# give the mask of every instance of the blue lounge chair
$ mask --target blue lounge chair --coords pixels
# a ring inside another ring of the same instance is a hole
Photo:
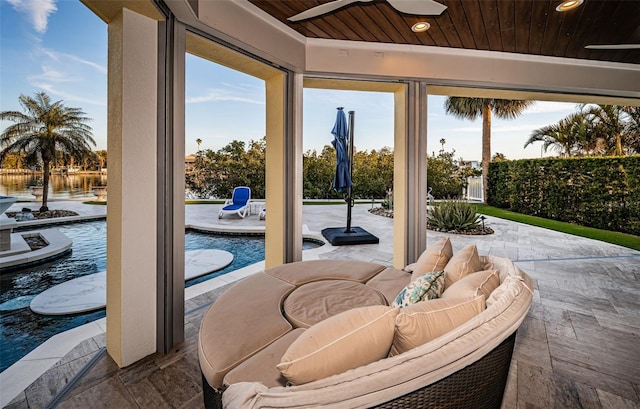
[[[232,196],[232,200],[227,200],[224,207],[220,211],[218,215],[219,220],[226,213],[236,213],[242,218],[244,218],[248,211],[249,207],[249,203],[251,196],[251,192],[250,188],[245,186],[235,187]]]

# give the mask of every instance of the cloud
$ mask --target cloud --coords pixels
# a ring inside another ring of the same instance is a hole
[[[219,102],[223,101],[230,102],[239,102],[262,105],[266,104],[263,100],[248,98],[250,97],[240,96],[226,90],[217,88],[215,89],[209,89],[208,93],[204,95],[200,96],[186,97],[186,103],[188,104],[192,103],[215,102]]]
[[[107,73],[107,68],[104,66],[82,58],[72,54],[63,53],[48,49],[43,48],[38,50],[53,60],[57,62],[65,61],[68,62],[76,62],[93,68],[97,71],[106,75]]]
[[[61,97],[64,101],[64,102],[68,107],[68,102],[72,101],[75,102],[84,103],[101,106],[106,106],[106,100],[102,99],[96,99],[88,98],[78,95],[57,89],[54,85],[44,82],[35,82],[31,84],[36,87],[40,88],[45,91],[49,94],[55,96]]]
[[[106,84],[106,68],[103,66],[74,55],[55,51],[50,49],[38,48],[35,54],[40,68],[39,72],[26,76],[29,85],[42,89],[59,98],[63,98],[67,102],[86,103],[104,107],[106,98],[103,88]]]
[[[459,127],[451,128],[447,131],[454,132],[471,132],[475,133],[483,131],[482,130],[482,126],[469,126],[465,127]]]
[[[38,33],[46,33],[49,15],[57,10],[55,0],[6,0],[12,5],[16,11],[26,14],[33,25],[33,27]]]
[[[59,83],[62,82],[76,82],[79,80],[77,78],[73,78],[66,73],[58,70],[48,65],[41,65],[42,72],[37,75],[31,75],[27,77],[30,83],[41,80],[55,82]]]
[[[573,103],[558,102],[546,101],[537,101],[532,106],[526,109],[525,114],[551,113],[559,112],[560,113],[565,112],[569,113],[577,111],[577,104]]]
[[[246,93],[247,92],[254,90],[253,91],[257,90],[264,91],[264,82],[262,82],[258,87],[254,84],[244,83],[235,83],[221,82],[221,85],[227,88],[237,89],[238,90]]]
[[[51,89],[54,94],[67,98],[72,95],[72,100],[96,104],[95,95],[95,87],[101,85],[100,78],[102,74],[106,85],[106,68],[100,65],[71,54],[62,53],[48,49],[38,48],[36,53],[40,67],[40,72],[27,76],[27,81],[32,85],[47,90]],[[63,89],[68,90],[65,95],[60,89],[61,84],[66,84]],[[88,97],[82,98],[77,95],[86,94]],[[96,71],[100,74],[95,75]]]
[[[531,131],[535,129],[546,125],[535,125],[528,123],[530,124],[524,124],[502,125],[492,128],[492,132],[508,132],[512,133],[514,132]]]

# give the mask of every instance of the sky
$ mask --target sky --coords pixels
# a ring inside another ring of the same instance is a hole
[[[107,25],[77,0],[0,0],[0,111],[22,110],[17,99],[22,94],[31,96],[43,90],[55,101],[62,100],[66,106],[80,108],[91,118],[96,150],[107,149]],[[185,151],[192,154],[198,150],[197,139],[203,140],[199,148],[217,150],[233,140],[258,140],[265,135],[265,90],[263,81],[188,54],[186,58],[186,124]],[[303,150],[320,150],[332,140],[331,130],[336,119],[336,107],[343,106],[346,111],[355,111],[354,140],[357,151],[393,147],[393,95],[385,93],[305,89],[303,96]],[[536,158],[542,155],[539,143],[522,148],[532,131],[557,122],[577,110],[575,103],[546,102],[538,101],[515,120],[494,119],[492,123],[492,155],[499,151],[509,159]],[[481,160],[481,121],[460,120],[444,113],[444,96],[430,96],[428,102],[428,155],[441,150],[440,139],[445,139],[445,151],[455,150],[455,159]],[[10,123],[2,120],[0,127],[3,131]]]

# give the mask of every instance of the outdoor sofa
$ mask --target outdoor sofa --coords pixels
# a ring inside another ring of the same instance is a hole
[[[533,289],[530,278],[508,259],[490,256],[478,256],[475,245],[466,247],[454,255],[449,240],[445,239],[428,248],[415,264],[399,270],[372,263],[350,260],[319,260],[285,264],[248,277],[223,293],[203,316],[199,336],[198,351],[203,383],[205,406],[209,408],[382,408],[500,408],[517,331],[532,303]],[[438,298],[419,301],[430,294]],[[402,308],[389,305],[394,303],[404,304]]]

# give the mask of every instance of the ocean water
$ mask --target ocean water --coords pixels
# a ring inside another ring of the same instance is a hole
[[[107,185],[107,176],[103,174],[79,174],[65,175],[53,174],[50,176],[49,191],[49,199],[59,200],[85,198],[88,200],[93,200],[97,198],[93,193],[92,186],[103,186]],[[34,200],[35,196],[31,194],[30,186],[34,185],[41,184],[42,178],[42,174],[0,174],[0,195],[17,197],[21,200]]]

